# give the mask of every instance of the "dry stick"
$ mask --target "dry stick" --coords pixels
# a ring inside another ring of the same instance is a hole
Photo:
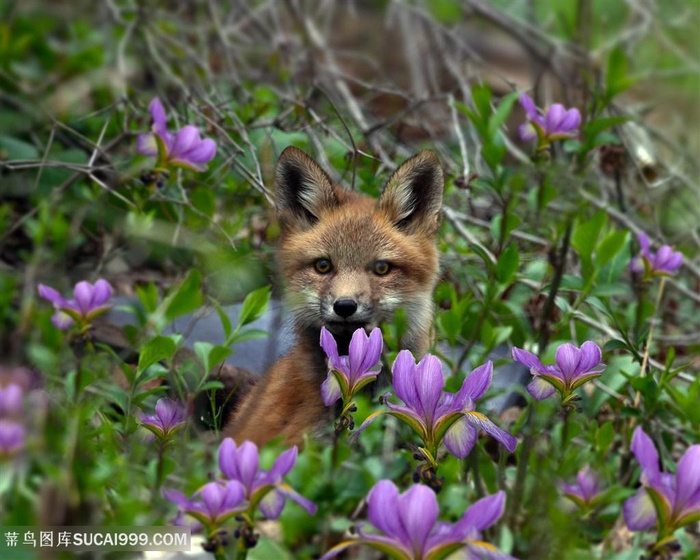
[[[665,285],[666,278],[665,276],[661,278],[655,304],[655,308],[651,320],[649,332],[646,343],[643,357],[641,367],[640,377],[645,379],[646,375],[647,366],[651,349],[651,346],[657,314],[660,307]],[[634,404],[634,408],[638,408],[640,404],[641,394],[639,390],[637,390],[635,395]]]

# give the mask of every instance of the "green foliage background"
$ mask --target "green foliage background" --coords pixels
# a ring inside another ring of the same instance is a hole
[[[698,152],[700,148],[699,5],[692,1],[619,2],[608,0],[337,2],[154,2],[112,0],[105,2],[2,2],[0,15],[0,366],[27,365],[42,374],[42,403],[27,419],[33,435],[20,462],[0,474],[0,524],[158,525],[169,522],[175,511],[158,493],[161,483],[192,493],[215,471],[216,435],[187,429],[169,450],[160,475],[157,456],[138,426],[138,411],[150,411],[159,396],[182,397],[219,386],[206,377],[243,338],[262,334],[223,323],[228,345],[201,343],[187,360],[175,357],[183,338],[163,332],[174,318],[248,298],[249,320],[263,312],[271,286],[276,295],[281,288],[274,272],[273,168],[278,155],[288,144],[306,149],[341,182],[375,196],[396,165],[423,147],[438,151],[447,177],[444,224],[439,236],[444,276],[436,294],[436,338],[451,349],[441,357],[452,371],[451,390],[503,343],[532,349],[551,362],[558,344],[594,340],[603,348],[607,370],[594,389],[581,393],[580,409],[566,429],[556,402],[532,402],[503,416],[498,422],[522,439],[512,458],[494,451],[485,438],[464,463],[448,456],[440,465],[447,484],[440,496],[443,518],[454,521],[476,498],[503,488],[510,494],[506,516],[487,537],[517,558],[638,558],[653,537],[626,532],[620,517],[621,500],[631,494],[640,473],[628,449],[633,426],[641,425],[653,436],[668,470],[700,432],[698,363],[700,298]],[[354,521],[347,520],[372,485],[383,477],[410,484],[411,454],[391,448],[386,441],[412,437],[401,426],[375,424],[353,445],[309,441],[288,481],[320,506],[315,518],[291,505],[248,558],[317,558]],[[75,281],[107,277],[120,295],[138,299],[143,307],[123,334],[127,350],[57,332],[49,320],[53,310],[35,294],[40,281],[68,294]],[[157,189],[142,180],[154,161],[136,153],[136,137],[150,128],[149,102],[157,95],[167,108],[171,129],[193,124],[219,144],[218,154],[205,173],[175,172]],[[583,110],[580,138],[558,143],[537,158],[515,133],[524,116],[516,97],[527,89],[542,107],[557,102]],[[685,253],[685,265],[657,300],[659,280],[645,284],[628,272],[639,230]],[[569,480],[588,462],[612,490],[602,509],[584,517],[566,507],[553,480]],[[695,558],[699,530],[694,525],[678,534],[684,559]],[[602,159],[601,146],[618,148],[621,165],[611,171]],[[384,338],[394,351],[401,324],[386,325]],[[358,419],[379,406],[368,398],[359,403]],[[282,445],[264,450],[268,466]],[[639,374],[646,353],[651,375]]]

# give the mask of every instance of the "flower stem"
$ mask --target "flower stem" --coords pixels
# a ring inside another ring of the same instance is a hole
[[[659,286],[655,303],[655,306],[653,314],[651,318],[651,322],[641,365],[640,377],[642,378],[646,377],[646,373],[653,336],[657,313],[660,307],[665,285],[666,277],[662,277]],[[634,405],[635,409],[639,407],[641,395],[639,390],[635,393]]]

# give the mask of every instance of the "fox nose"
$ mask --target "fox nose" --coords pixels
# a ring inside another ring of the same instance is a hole
[[[345,319],[351,316],[356,312],[357,308],[357,304],[354,300],[350,299],[339,299],[334,303],[333,308],[335,313],[341,317]]]

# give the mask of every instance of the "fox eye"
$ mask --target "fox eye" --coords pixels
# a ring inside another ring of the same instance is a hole
[[[324,258],[320,258],[315,261],[313,265],[316,272],[323,274],[329,274],[332,270],[332,264],[330,260]]]
[[[388,262],[383,260],[379,260],[374,262],[372,268],[373,273],[379,276],[383,276],[387,274],[391,271],[392,265]]]

